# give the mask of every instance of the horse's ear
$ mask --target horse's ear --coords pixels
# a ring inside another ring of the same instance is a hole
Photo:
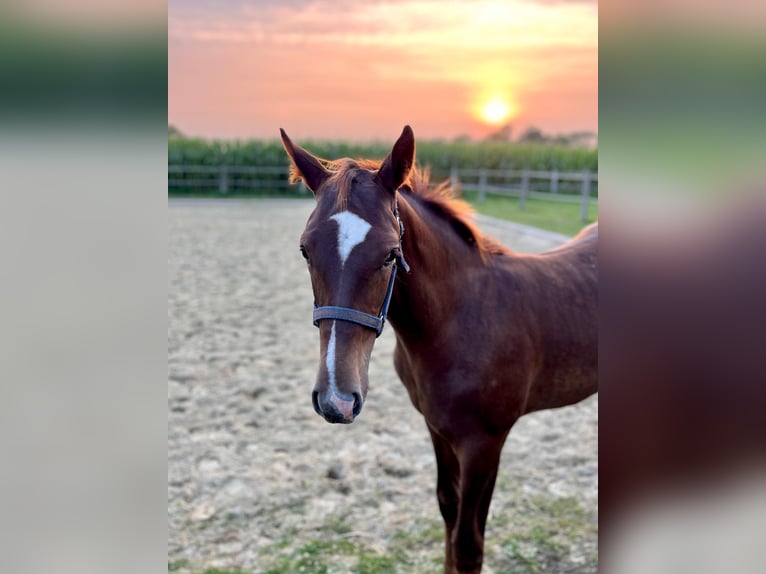
[[[320,162],[317,158],[307,151],[291,141],[284,130],[280,128],[281,137],[284,148],[291,159],[297,173],[293,174],[294,177],[303,179],[306,185],[315,195],[326,180],[330,177],[330,173]]]
[[[378,173],[378,178],[385,188],[393,192],[397,190],[408,177],[413,166],[415,154],[415,142],[413,130],[409,125],[405,125],[402,133],[394,145],[391,152],[382,163]]]

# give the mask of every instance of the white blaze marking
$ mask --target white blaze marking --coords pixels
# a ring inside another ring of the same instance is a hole
[[[353,249],[358,245],[363,242],[371,227],[369,223],[352,212],[344,211],[330,217],[338,223],[338,252],[343,266]],[[336,324],[333,320],[326,356],[326,365],[328,373],[330,396],[337,391],[335,367],[336,345]]]
[[[335,364],[336,335],[335,328],[335,321],[333,321],[331,328],[331,332],[326,355],[326,364],[328,372],[330,396],[336,389]]]
[[[338,250],[342,265],[345,263],[351,252],[356,246],[363,242],[371,227],[369,223],[352,212],[344,211],[330,217],[338,223]]]

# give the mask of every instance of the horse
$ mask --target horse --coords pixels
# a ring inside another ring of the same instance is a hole
[[[397,337],[393,362],[415,408],[423,415],[432,440],[437,466],[437,500],[445,525],[445,574],[481,572],[485,526],[503,445],[513,424],[525,413],[573,404],[597,392],[597,223],[587,227],[566,244],[543,254],[521,255],[482,234],[472,222],[469,205],[451,196],[449,184],[429,187],[427,172],[415,167],[415,139],[411,126],[406,126],[383,162],[345,158],[331,161],[318,158],[296,144],[280,129],[282,142],[291,162],[291,180],[304,182],[317,201],[300,239],[300,251],[308,266],[314,298],[313,323],[319,328],[320,362],[312,397],[313,409],[329,423],[351,423],[360,414],[367,396],[369,359],[376,339],[388,319]]]

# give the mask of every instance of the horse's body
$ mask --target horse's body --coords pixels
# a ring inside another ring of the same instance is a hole
[[[380,166],[344,160],[331,164],[338,169],[333,173],[282,134],[287,151],[318,202],[302,238],[302,250],[309,261],[315,299],[328,310],[319,320],[322,357],[314,398],[315,409],[330,422],[351,422],[360,411],[367,391],[367,366],[375,334],[346,313],[373,314],[380,306],[388,278],[393,284],[388,317],[396,334],[395,367],[418,411],[423,414],[433,441],[438,467],[437,496],[446,527],[445,573],[481,571],[485,523],[501,453],[508,432],[519,417],[527,412],[572,404],[594,393],[597,387],[597,226],[592,224],[567,244],[542,255],[518,255],[481,235],[468,218],[463,205],[427,188],[427,180],[410,170],[414,159],[414,137],[407,127],[391,153]],[[412,271],[395,275],[396,266]],[[402,235],[396,220],[400,220],[406,232]]]

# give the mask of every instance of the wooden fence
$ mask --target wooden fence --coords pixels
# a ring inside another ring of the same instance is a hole
[[[221,194],[227,194],[233,192],[289,190],[290,185],[288,179],[288,169],[283,166],[235,166],[179,165],[168,165],[168,189],[176,189],[210,191],[216,191]],[[303,185],[300,191],[304,191]]]
[[[484,202],[488,193],[518,197],[521,209],[524,209],[528,198],[580,204],[581,221],[586,222],[590,202],[598,198],[598,174],[589,171],[573,172],[523,170],[463,169],[452,168],[450,175],[451,184],[465,191],[477,192],[479,203]]]
[[[581,221],[586,221],[590,202],[598,199],[598,174],[589,171],[572,172],[521,170],[470,169],[453,167],[448,175],[453,185],[464,191],[476,193],[478,202],[484,202],[488,194],[517,197],[522,210],[529,198],[580,204]],[[283,166],[234,166],[168,165],[168,190],[179,192],[184,191],[212,192],[224,195],[231,193],[289,192],[288,169]],[[432,171],[432,181],[439,181],[447,175]],[[302,182],[298,187],[299,193],[308,193]]]

